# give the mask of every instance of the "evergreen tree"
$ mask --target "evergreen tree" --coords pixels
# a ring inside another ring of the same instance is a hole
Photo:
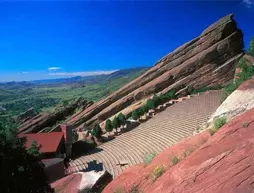
[[[105,128],[106,132],[111,132],[113,130],[113,126],[111,120],[109,119],[107,119],[105,124]]]
[[[155,95],[153,98],[155,106],[155,109],[161,102],[161,98],[159,96]]]
[[[33,140],[31,143],[30,148],[26,151],[31,155],[33,155],[38,157],[40,154],[39,150],[40,148],[37,143],[37,142]]]
[[[134,120],[138,120],[140,116],[139,112],[140,111],[136,110],[132,112],[132,117]]]
[[[112,122],[113,127],[116,129],[121,126],[119,118],[117,116],[115,117],[114,118]]]
[[[248,54],[249,54],[254,57],[254,37],[252,37],[250,42],[249,47]]]
[[[15,193],[19,192],[30,193],[35,193],[42,192],[40,193],[52,192],[50,186],[48,185],[43,163],[39,160],[38,155],[39,152],[37,144],[34,142],[31,144],[31,148],[27,151],[25,147],[26,139],[17,136],[17,130],[12,128],[5,128],[0,123],[0,174],[1,188],[1,192],[8,193]]]
[[[92,135],[98,138],[101,137],[102,133],[102,130],[99,124],[97,123],[96,123],[91,133]]]
[[[118,118],[120,122],[121,125],[125,125],[126,123],[126,118],[124,114],[120,113],[118,116]]]
[[[150,111],[150,109],[155,109],[156,108],[155,101],[152,99],[148,99],[147,101],[147,105]]]
[[[148,106],[145,104],[145,105],[141,107],[141,108],[144,113],[143,114],[147,113],[149,110]]]

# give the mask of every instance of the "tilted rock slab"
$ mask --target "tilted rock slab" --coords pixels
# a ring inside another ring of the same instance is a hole
[[[178,89],[193,85],[194,88],[217,85],[226,83],[234,78],[235,66],[236,63],[242,55],[243,51],[243,35],[240,29],[237,28],[237,24],[233,19],[233,15],[231,14],[222,18],[210,26],[201,33],[201,35],[181,46],[158,61],[155,65],[142,75],[110,95],[94,104],[87,109],[79,112],[73,116],[68,120],[68,124],[80,125],[85,122],[89,125],[97,121],[102,121],[112,116],[123,109],[139,100],[157,93],[164,93],[172,89]]]
[[[38,132],[47,127],[50,127],[57,123],[57,121],[61,121],[62,120],[66,117],[72,114],[76,108],[82,106],[83,108],[88,107],[91,105],[91,102],[87,102],[87,101],[81,98],[79,98],[72,103],[64,107],[59,110],[56,110],[50,113],[41,113],[34,117],[21,124],[18,129],[19,131],[19,133],[34,133]]]

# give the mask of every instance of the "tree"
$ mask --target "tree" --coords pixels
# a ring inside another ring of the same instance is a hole
[[[72,143],[76,142],[78,139],[78,135],[76,131],[77,130],[72,130]]]
[[[156,108],[155,101],[152,99],[148,99],[147,101],[147,105],[150,111],[150,109],[155,109]]]
[[[141,108],[144,113],[144,114],[148,112],[149,110],[148,106],[146,105],[148,104],[146,104],[141,107]]]
[[[132,117],[134,120],[138,120],[140,116],[139,112],[140,111],[136,110],[132,112]]]
[[[141,116],[145,114],[144,109],[143,111],[142,107],[138,109],[137,109],[139,116]]]
[[[39,160],[38,156],[38,147],[34,141],[31,145],[31,148],[27,151],[25,146],[26,140],[25,138],[21,138],[17,136],[17,130],[12,128],[6,128],[0,124],[0,174],[1,188],[1,192],[10,193],[24,192],[25,193],[36,193],[40,192],[44,193],[48,192],[52,192],[50,186],[48,185],[43,163]]]
[[[155,109],[161,102],[161,98],[159,96],[155,95],[153,98],[155,105]]]
[[[126,123],[126,118],[124,114],[120,113],[118,116],[118,120],[119,120],[121,125],[125,125]]]
[[[254,57],[254,37],[252,37],[250,42],[249,47],[248,54],[249,54]]]
[[[37,143],[37,142],[33,140],[31,143],[30,148],[26,151],[31,155],[33,155],[38,157],[40,154],[39,150],[40,148]]]
[[[114,118],[112,122],[113,127],[116,129],[121,126],[119,118],[117,116],[115,117]]]
[[[111,132],[113,130],[113,126],[111,120],[109,119],[107,119],[105,124],[105,128],[106,132]]]
[[[92,135],[98,138],[101,137],[102,133],[102,130],[99,124],[97,123],[96,123],[91,133]]]

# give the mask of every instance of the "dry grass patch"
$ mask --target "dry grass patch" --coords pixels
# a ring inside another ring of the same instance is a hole
[[[154,181],[161,176],[162,176],[165,171],[165,170],[164,166],[158,166],[155,168],[154,169],[152,172],[152,177],[153,181]]]

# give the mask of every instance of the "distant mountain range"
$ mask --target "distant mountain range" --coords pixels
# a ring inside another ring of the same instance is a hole
[[[48,79],[42,80],[38,80],[30,81],[30,83],[35,84],[50,84],[75,83],[85,83],[83,84],[90,83],[98,83],[102,81],[108,81],[116,79],[122,77],[131,75],[137,72],[145,71],[150,68],[148,67],[138,67],[136,68],[122,69],[114,72],[110,74],[104,75],[87,76],[83,77],[81,76],[77,76],[69,78]]]

